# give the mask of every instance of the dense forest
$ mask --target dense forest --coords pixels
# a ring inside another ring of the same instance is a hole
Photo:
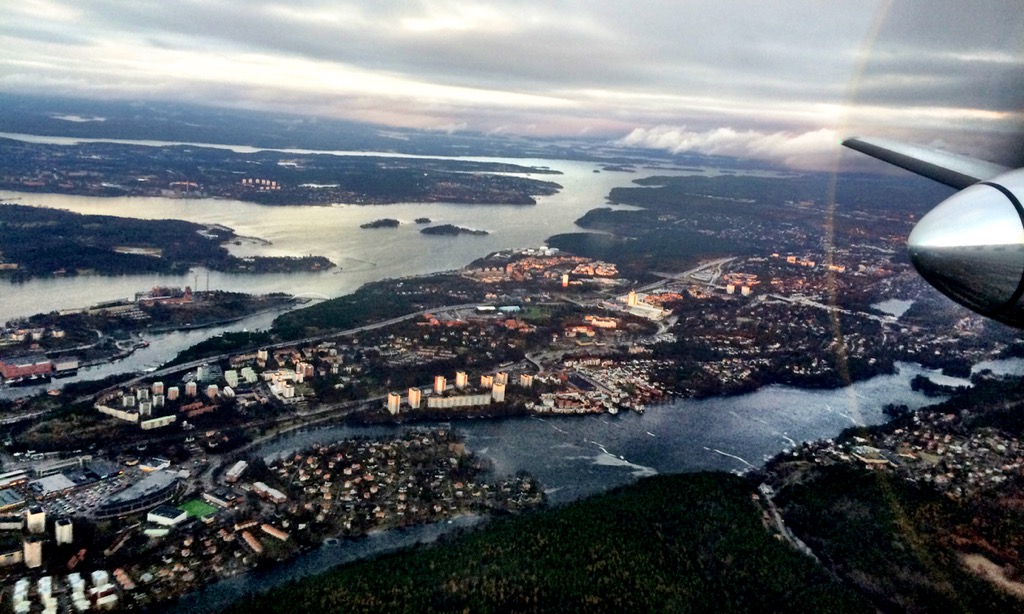
[[[450,224],[442,224],[442,225],[426,227],[420,230],[421,234],[436,235],[444,235],[453,236],[463,234],[482,236],[488,235],[490,233],[484,230],[470,229]]]
[[[926,211],[952,193],[951,189],[920,177],[871,175],[849,173],[834,175],[826,173],[805,174],[766,177],[749,175],[693,176],[674,177],[656,176],[635,180],[636,187],[613,188],[609,196],[611,203],[629,204],[659,211],[675,209],[684,198],[695,204],[717,210],[731,209],[730,213],[749,214],[757,205],[809,202],[824,202],[833,196],[839,208],[898,210],[918,212]]]
[[[557,612],[600,611],[629,612],[748,612],[752,611],[871,612],[870,605],[839,585],[809,558],[786,547],[765,530],[759,510],[751,501],[752,483],[726,474],[699,473],[648,478],[634,485],[549,511],[495,521],[486,529],[462,536],[453,543],[421,548],[351,565],[235,604],[227,612],[517,612],[534,611]]]
[[[1021,512],[996,500],[975,501],[969,505],[949,499],[935,490],[845,463],[806,472],[800,482],[781,491],[776,500],[783,507],[787,525],[811,547],[826,564],[873,601],[881,611],[932,612],[1020,612],[1021,601],[993,588],[991,583],[965,570],[957,550],[972,542],[983,544],[978,551],[991,557],[993,552],[1021,548],[1018,530]]]

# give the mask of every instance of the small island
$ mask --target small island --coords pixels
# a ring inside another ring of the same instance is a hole
[[[489,234],[489,232],[482,230],[470,229],[450,224],[441,225],[428,227],[421,229],[420,233],[431,235],[444,235],[453,236],[465,234],[480,236],[484,236]]]
[[[384,218],[368,222],[360,225],[360,228],[365,229],[388,228],[397,228],[400,224],[400,220],[389,218]]]
[[[415,223],[418,224],[427,224],[431,223],[431,219],[426,217],[420,217],[415,219]]]

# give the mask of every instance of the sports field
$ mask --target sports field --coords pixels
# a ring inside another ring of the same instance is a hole
[[[179,505],[178,509],[184,511],[192,517],[199,518],[215,513],[218,509],[213,506],[200,499],[194,499]]]

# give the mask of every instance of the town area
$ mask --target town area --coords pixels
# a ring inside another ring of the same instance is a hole
[[[24,576],[15,583],[13,605],[15,612],[124,607],[140,607],[183,594],[212,581],[247,571],[267,562],[283,560],[320,545],[325,539],[357,538],[371,531],[443,521],[466,514],[516,513],[542,505],[545,499],[538,483],[527,475],[494,479],[486,477],[487,469],[451,431],[413,430],[396,439],[342,441],[277,455],[272,459],[251,458],[223,466],[200,459],[177,464],[166,459],[119,456],[109,461],[82,455],[68,459],[14,462],[7,466],[17,468],[4,474],[0,497],[5,515],[0,518],[4,548],[0,555],[12,578],[23,576],[19,566],[49,574],[31,581]],[[87,559],[91,575],[74,571]]]
[[[1014,343],[959,307],[944,309],[908,271],[877,250],[849,250],[830,262],[808,252],[709,258],[683,271],[663,271],[642,280],[626,277],[615,263],[542,247],[499,251],[457,272],[372,283],[341,304],[330,301],[281,315],[274,328],[292,331],[290,341],[264,336],[256,347],[225,338],[152,372],[85,387],[44,386],[51,394],[4,402],[8,430],[1,488],[5,550],[0,556],[20,612],[51,608],[124,607],[158,602],[222,578],[301,553],[327,538],[348,539],[374,530],[442,521],[460,515],[517,512],[543,504],[542,486],[529,476],[493,476],[450,430],[410,431],[400,439],[334,442],[272,458],[254,457],[247,451],[281,433],[330,422],[417,424],[509,416],[638,412],[676,398],[742,393],[767,384],[831,387],[894,370],[901,359],[948,370],[1012,352]],[[931,482],[956,492],[975,483],[945,465],[969,445],[940,437],[944,460],[930,465]],[[835,459],[898,459],[900,452],[867,440],[851,451],[836,448]],[[933,335],[917,324],[921,312],[950,322],[943,335]],[[0,368],[23,369],[23,354],[2,354]],[[1016,450],[1015,443],[998,440],[990,448]]]

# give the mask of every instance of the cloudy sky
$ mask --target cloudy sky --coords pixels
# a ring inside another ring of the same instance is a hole
[[[631,145],[783,159],[799,165],[802,156],[834,146],[840,137],[857,133],[907,138],[973,152],[1021,126],[1024,85],[1024,14],[1018,0],[961,2],[957,0],[886,1],[570,0],[18,0],[6,3],[0,21],[0,91],[132,100],[174,100],[336,117],[409,127],[535,135],[600,136]]]

